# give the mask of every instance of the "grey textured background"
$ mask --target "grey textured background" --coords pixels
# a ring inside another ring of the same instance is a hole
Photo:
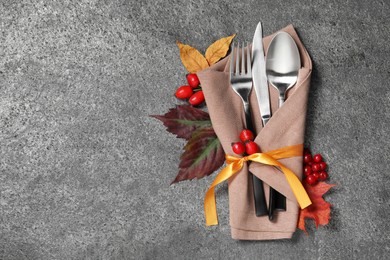
[[[201,0],[181,1],[2,1],[0,5],[0,259],[370,259],[385,259],[390,252],[389,203],[389,134],[390,14],[389,1],[324,1],[288,1],[282,0],[241,2],[232,0],[212,1]],[[203,196],[213,177],[171,186],[170,181],[175,177],[184,142],[167,133],[161,123],[147,115],[165,113],[178,102],[173,95],[176,88],[185,83],[185,71],[180,61],[176,40],[190,44],[204,51],[210,43],[235,32],[238,40],[251,40],[258,20],[263,21],[267,35],[291,23],[296,27],[314,62],[314,68],[309,108],[306,141],[314,152],[322,152],[330,166],[330,181],[339,186],[326,196],[334,206],[331,224],[316,230],[312,222],[308,223],[310,237],[299,231],[289,241],[245,242],[231,240],[228,223],[227,186],[223,184],[217,191],[220,226],[208,228],[204,226]]]

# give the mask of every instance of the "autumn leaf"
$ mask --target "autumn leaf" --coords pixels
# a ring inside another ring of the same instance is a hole
[[[201,110],[188,105],[181,105],[171,109],[165,115],[153,115],[151,116],[162,121],[167,128],[168,131],[174,134],[178,137],[186,139],[188,141],[184,148],[184,152],[181,157],[181,161],[179,165],[179,173],[172,183],[176,183],[181,181],[194,179],[195,178],[199,179],[209,175],[219,168],[223,164],[225,159],[223,150],[219,140],[216,135],[211,125],[209,114]]]
[[[323,199],[323,195],[331,188],[335,186],[334,184],[328,184],[324,182],[320,182],[313,186],[304,183],[304,186],[312,202],[312,205],[300,211],[300,213],[297,227],[302,230],[307,234],[305,226],[305,219],[308,218],[314,219],[317,229],[319,225],[325,225],[329,223],[330,217],[331,208],[331,204]]]
[[[190,73],[195,73],[199,71],[208,67],[209,67],[209,65],[205,57],[195,48],[177,41],[176,43],[179,47],[181,60],[183,64]]]
[[[179,173],[171,184],[186,180],[191,180],[195,178],[199,179],[209,175],[223,165],[225,159],[224,152],[219,140],[214,131],[210,126],[209,128],[202,128],[193,133],[190,139],[184,148],[185,152],[181,155],[181,161],[179,165]]]
[[[220,39],[216,41],[207,48],[205,55],[206,59],[210,66],[214,64],[220,60],[221,58],[225,57],[229,49],[231,42],[235,36],[237,34],[233,34],[233,35],[226,37]]]
[[[211,127],[211,123],[210,118],[208,113],[201,110],[193,107],[189,105],[180,105],[175,108],[170,109],[166,114],[162,115],[152,115],[151,117],[161,120],[166,127],[168,132],[175,134],[177,137],[186,139],[187,141],[192,135],[192,133],[201,127]]]

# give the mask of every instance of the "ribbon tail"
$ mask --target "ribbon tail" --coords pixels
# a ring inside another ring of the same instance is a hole
[[[204,201],[204,210],[205,214],[206,224],[208,226],[218,225],[218,220],[216,206],[215,190],[214,187],[210,187],[206,194]]]
[[[281,164],[279,166],[283,172],[294,194],[297,199],[298,204],[299,204],[301,209],[303,209],[307,207],[312,204],[312,203],[306,191],[301,182],[295,174],[289,169]]]
[[[217,176],[206,193],[204,201],[204,208],[206,223],[207,226],[218,225],[218,221],[216,205],[215,190],[215,186],[223,182],[228,179],[240,170],[243,166],[243,162],[244,161],[240,160],[239,161],[228,164]]]

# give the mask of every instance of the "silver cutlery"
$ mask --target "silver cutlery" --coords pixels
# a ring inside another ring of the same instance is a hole
[[[279,92],[279,107],[281,107],[285,100],[285,95],[288,89],[290,89],[296,82],[298,77],[298,73],[301,66],[299,51],[297,46],[294,40],[288,33],[284,32],[278,32],[274,37],[270,43],[267,54],[266,65],[266,71],[268,80],[274,88],[275,87]]]
[[[301,64],[298,47],[292,37],[287,32],[280,32],[275,35],[271,41],[267,52],[266,65],[266,75],[270,84],[279,91],[279,107],[281,107],[284,103],[287,90],[291,88],[296,82],[298,78],[298,74]],[[269,205],[269,219],[272,220],[275,209],[286,210],[286,198],[281,194],[271,188],[270,190]]]
[[[262,25],[260,21],[256,28],[253,39],[252,48],[252,61],[253,87],[255,90],[256,95],[260,111],[263,127],[267,124],[271,116],[271,113],[269,97],[269,92],[265,66],[265,61],[263,45],[263,38]],[[269,213],[267,209],[266,204],[263,204],[263,207],[260,212],[257,216],[261,216],[266,215]],[[263,185],[261,188],[264,191]]]
[[[230,81],[232,88],[238,96],[240,96],[242,100],[244,108],[246,123],[246,128],[253,132],[254,128],[253,127],[250,108],[249,103],[249,95],[251,91],[252,87],[252,71],[251,52],[248,46],[245,52],[244,44],[241,44],[241,63],[240,60],[240,43],[235,49],[233,42],[232,48],[232,52],[230,62]],[[252,176],[254,195],[255,207],[256,215],[259,216],[266,215],[268,212],[266,206],[263,185],[262,181],[250,172]]]
[[[252,56],[253,60],[252,64],[253,78],[253,87],[255,90],[261,116],[263,126],[265,126],[271,117],[271,113],[269,97],[269,92],[265,66],[265,60],[263,46],[263,40],[262,25],[260,21],[256,28],[255,33],[253,38],[252,51]]]

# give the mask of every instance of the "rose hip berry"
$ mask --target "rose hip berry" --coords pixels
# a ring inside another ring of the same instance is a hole
[[[318,179],[322,181],[326,180],[328,177],[328,176],[327,172],[323,171],[319,172],[319,178]]]
[[[314,163],[312,166],[312,168],[313,172],[317,172],[321,170],[320,165],[319,163]]]
[[[318,172],[315,172],[310,175],[313,176],[316,180],[320,180],[319,179],[320,176]]]
[[[244,153],[245,151],[245,145],[241,142],[237,142],[232,144],[232,149],[234,153],[240,155]]]
[[[246,129],[245,129],[243,130],[242,130],[239,137],[242,142],[251,141],[255,140],[254,139],[254,136],[252,132],[250,130]]]
[[[190,97],[189,102],[190,104],[194,106],[198,106],[199,105],[205,101],[204,95],[202,90],[200,91],[199,91],[195,93]]]
[[[191,97],[192,94],[193,96],[193,91],[191,87],[189,86],[182,86],[178,88],[175,94],[176,97],[180,99],[186,99]]]
[[[188,84],[193,88],[194,88],[198,87],[200,83],[199,79],[196,74],[187,74],[186,76]]]
[[[312,175],[310,175],[305,179],[307,183],[307,184],[312,185],[316,184],[317,183],[317,179]]]
[[[247,143],[246,141],[245,147],[246,153],[249,155],[259,152],[259,148],[256,143],[252,141],[248,141]]]
[[[304,174],[305,176],[309,176],[312,172],[312,170],[311,166],[307,165],[305,165],[304,168]]]
[[[313,157],[314,162],[317,162],[318,163],[322,161],[322,156],[319,154],[315,154]]]
[[[308,163],[312,161],[312,157],[311,154],[305,154],[304,157],[304,163]]]
[[[322,161],[322,162],[319,163],[321,171],[322,171],[326,170],[327,166],[327,164],[326,163]]]

